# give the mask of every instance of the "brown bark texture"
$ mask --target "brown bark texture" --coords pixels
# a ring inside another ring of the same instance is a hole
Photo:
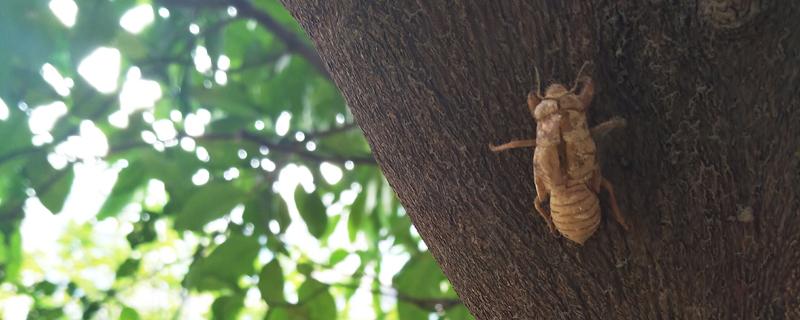
[[[479,319],[781,319],[800,319],[800,73],[800,5],[797,1],[751,0],[435,1],[282,0],[309,34],[372,147],[378,162],[428,247],[471,312]],[[550,234],[545,223],[533,210],[532,150],[516,150],[494,155],[486,145],[535,136],[535,126],[524,101],[534,82],[533,67],[540,69],[544,80],[570,84],[583,61],[590,61],[598,91],[590,109],[590,125],[621,115],[629,125],[600,142],[603,173],[615,186],[620,205],[634,229],[626,234],[609,216],[606,197],[602,195],[604,223],[581,248]]]

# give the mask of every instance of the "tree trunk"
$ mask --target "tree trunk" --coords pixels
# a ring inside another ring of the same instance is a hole
[[[796,1],[761,0],[603,1],[430,1],[282,0],[313,39],[329,71],[346,98],[381,167],[428,247],[471,312],[479,319],[547,319],[800,318],[800,75],[800,4]],[[628,120],[628,128],[615,132],[601,145],[603,174],[614,184],[621,207],[634,229],[626,234],[611,218],[603,196],[604,223],[582,248],[553,236],[533,208],[534,193],[530,149],[493,154],[487,144],[535,136],[535,124],[524,103],[534,82],[533,67],[540,69],[544,80],[571,84],[583,61],[590,61],[598,92],[590,109],[590,125],[620,115]]]

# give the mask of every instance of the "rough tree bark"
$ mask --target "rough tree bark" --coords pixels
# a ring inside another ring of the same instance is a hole
[[[796,1],[762,0],[428,1],[282,0],[312,37],[333,79],[342,90],[381,167],[421,235],[470,311],[479,319],[676,318],[800,318],[800,154],[800,4]],[[606,220],[585,246],[579,248],[549,234],[545,223],[534,211],[530,150],[492,154],[487,144],[534,136],[534,124],[524,104],[537,65],[546,79],[570,83],[583,61],[592,61],[599,91],[591,108],[591,124],[619,115],[628,119],[628,128],[613,134],[602,158],[605,175],[615,184],[620,203],[635,229],[626,234],[604,214]]]

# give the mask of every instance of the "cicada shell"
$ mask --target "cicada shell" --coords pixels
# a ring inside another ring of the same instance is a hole
[[[538,91],[529,93],[528,98],[528,106],[532,115],[536,122],[536,140],[515,140],[499,146],[490,145],[491,149],[496,152],[513,148],[534,147],[533,165],[534,181],[537,195],[534,202],[536,210],[548,224],[552,233],[557,232],[575,243],[583,244],[599,227],[601,215],[598,195],[603,188],[608,192],[612,214],[615,219],[625,230],[630,229],[619,209],[611,183],[602,176],[597,160],[596,145],[586,119],[586,112],[591,102],[594,92],[593,81],[588,77],[579,78],[570,91],[560,84],[554,84],[548,87],[543,97]],[[597,127],[605,129],[616,124],[609,121]],[[575,93],[578,83],[584,83],[580,93]]]

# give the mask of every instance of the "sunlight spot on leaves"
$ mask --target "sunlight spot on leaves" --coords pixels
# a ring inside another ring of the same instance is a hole
[[[206,48],[203,46],[198,46],[194,51],[192,55],[196,70],[201,73],[205,74],[211,70],[212,64],[211,58],[208,53]]]
[[[133,34],[138,34],[154,21],[154,15],[153,8],[148,4],[143,4],[134,7],[125,12],[120,19],[119,23],[122,28]]]
[[[52,142],[52,137],[50,133],[58,119],[67,114],[68,109],[65,103],[61,101],[58,101],[48,104],[36,107],[30,112],[29,122],[29,127],[34,136],[34,144],[39,145]]]
[[[180,145],[183,150],[189,152],[191,152],[195,150],[196,144],[195,140],[189,137],[182,137],[180,141]]]
[[[320,171],[323,177],[328,184],[335,184],[339,182],[343,177],[343,173],[341,169],[337,166],[333,164],[326,162],[320,163]]]
[[[288,133],[290,125],[290,121],[292,116],[291,113],[287,112],[288,111],[283,111],[279,116],[276,122],[275,127],[276,134],[280,136],[284,136]]]
[[[228,6],[227,9],[227,14],[231,17],[236,17],[238,13],[237,9],[236,8],[232,6]]]
[[[152,108],[162,95],[160,84],[155,81],[142,79],[140,70],[135,67],[131,67],[126,75],[126,79],[119,96],[121,109],[128,114],[130,114],[138,110],[143,110]]]
[[[183,116],[180,110],[175,109],[170,111],[169,118],[174,122],[181,122],[183,118]]]
[[[232,167],[223,172],[223,178],[227,181],[229,181],[238,178],[240,173],[239,172],[238,168],[234,167]]]
[[[306,144],[305,146],[308,151],[315,151],[316,149],[316,143],[312,141],[311,141],[307,143]]]
[[[54,169],[59,170],[60,170],[66,167],[68,163],[68,161],[67,157],[61,154],[54,153],[50,153],[47,157],[48,162]]]
[[[214,75],[215,82],[219,85],[221,86],[225,86],[226,85],[228,80],[226,72],[222,70],[217,70]]]
[[[56,93],[63,97],[68,96],[72,87],[74,86],[74,82],[72,79],[63,77],[60,73],[52,64],[46,63],[41,67],[40,73],[45,81],[52,86]]]
[[[279,58],[275,64],[275,69],[276,73],[281,73],[289,64],[291,60],[291,56],[287,54],[284,54]]]
[[[2,319],[27,319],[30,308],[33,306],[34,300],[30,296],[26,295],[12,295],[14,296],[4,297],[3,301],[0,305],[0,310],[2,310]]]
[[[142,115],[142,119],[146,122],[144,123],[153,124],[155,121],[155,116],[152,112],[148,111],[144,111],[141,115]]]
[[[226,71],[229,69],[231,61],[229,57],[223,54],[218,57],[217,62],[217,67],[221,70]]]
[[[120,110],[114,112],[108,116],[108,122],[113,126],[118,128],[123,129],[127,128],[129,124],[129,120],[128,115],[126,112]]]
[[[232,222],[241,225],[243,222],[243,214],[245,209],[244,205],[238,204],[240,205],[238,205],[232,209],[229,215],[231,223]],[[236,168],[231,168],[234,169]]]
[[[103,132],[90,120],[84,120],[80,123],[79,134],[74,136],[70,136],[67,140],[55,147],[55,154],[65,157],[72,161],[79,159],[85,161],[97,159],[107,155],[109,148],[108,140]]]
[[[8,119],[10,110],[5,102],[1,97],[0,100],[0,121],[4,121]]]
[[[78,72],[90,85],[100,92],[106,94],[114,92],[117,88],[121,58],[120,52],[116,48],[104,47],[99,47],[92,52],[79,63]]]
[[[76,4],[73,0],[51,0],[48,5],[51,11],[62,24],[69,28],[75,25],[76,19],[78,12],[78,8]]]
[[[157,141],[157,136],[152,131],[148,130],[144,130],[141,132],[141,136],[144,142],[151,145],[156,143]]]
[[[254,128],[259,131],[263,130],[265,127],[265,123],[261,120],[256,120],[254,123]]]
[[[210,178],[210,174],[208,170],[204,168],[201,168],[191,177],[192,181],[192,183],[198,186],[206,184],[209,180]]]
[[[170,16],[170,12],[167,8],[163,7],[161,7],[158,9],[158,13],[160,17],[165,18],[171,17]]]
[[[168,200],[167,193],[165,188],[165,184],[161,181],[156,179],[149,179],[144,200],[144,203],[147,208],[158,208],[162,207],[166,204]]]
[[[205,126],[207,123],[202,117],[195,113],[191,113],[186,116],[184,123],[184,129],[187,135],[194,137],[202,136],[205,131]]]
[[[155,133],[158,139],[162,141],[166,141],[174,139],[177,137],[177,131],[174,126],[173,122],[167,119],[161,119],[154,122],[152,126]]]
[[[209,162],[210,160],[210,156],[206,148],[201,146],[200,146],[196,148],[195,152],[198,159],[203,162]]]
[[[260,162],[260,167],[261,165],[262,169],[268,172],[272,172],[276,169],[276,165],[274,162],[267,158],[262,158]]]

